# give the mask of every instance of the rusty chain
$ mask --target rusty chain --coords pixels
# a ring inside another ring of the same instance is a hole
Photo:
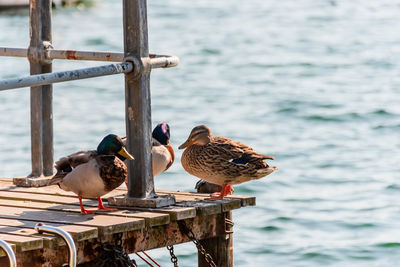
[[[167,246],[167,250],[168,249],[171,256],[171,261],[174,265],[174,267],[178,267],[178,260],[174,253],[174,248],[172,244],[171,246]]]
[[[187,227],[185,222],[182,220],[180,221],[178,221],[178,225],[181,231],[182,232],[187,235],[190,240],[195,244],[197,248],[199,253],[203,255],[206,262],[207,262],[209,266],[213,267],[217,267],[217,266],[213,260],[212,256],[208,253],[206,251],[199,241],[195,236],[192,230]]]
[[[225,218],[225,234],[233,234],[233,231],[231,230],[233,226],[234,226],[234,222],[231,220],[227,218]],[[228,230],[229,228],[230,230]]]
[[[99,256],[96,261],[96,266],[101,267],[112,267],[110,266],[119,267],[137,267],[135,260],[131,260],[127,253],[125,251],[122,245],[122,233],[118,233],[115,245],[108,242],[103,244],[99,242]]]

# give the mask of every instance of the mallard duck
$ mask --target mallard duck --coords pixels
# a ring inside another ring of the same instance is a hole
[[[175,156],[174,151],[169,141],[170,137],[170,128],[168,124],[164,122],[160,122],[153,130],[152,135],[152,171],[153,177],[165,171],[173,164]],[[124,145],[126,141],[126,137],[122,138]],[[127,186],[127,180],[126,183]]]
[[[125,180],[127,176],[127,167],[122,161],[126,159],[132,160],[133,158],[126,150],[121,139],[113,134],[109,134],[101,141],[96,150],[84,151],[80,151],[65,157],[60,158],[55,165],[57,172],[49,182],[49,185],[59,184],[60,188],[66,191],[72,191],[78,195],[82,214],[94,213],[97,210],[87,210],[83,207],[82,198],[98,198],[98,210],[113,210],[103,205],[101,197],[122,184]]]
[[[165,171],[173,164],[175,156],[174,151],[170,143],[170,128],[168,124],[164,122],[160,122],[153,130],[152,135],[152,155],[153,177]]]
[[[268,165],[264,160],[267,159],[274,159],[274,157],[257,153],[250,147],[244,144],[222,136],[214,137],[207,126],[201,125],[193,128],[188,138],[178,149],[182,149],[186,148],[183,153],[181,160],[183,168],[189,173],[202,179],[207,182],[222,186],[221,192],[212,194],[210,198],[217,199],[221,199],[225,196],[231,193],[231,185],[240,184],[247,181],[261,178],[277,170],[277,167]]]

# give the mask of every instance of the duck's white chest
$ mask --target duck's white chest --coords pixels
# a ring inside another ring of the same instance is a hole
[[[152,149],[152,162],[153,176],[155,176],[166,170],[166,169],[168,165],[171,161],[171,155],[167,148],[164,146],[154,146]]]
[[[61,184],[61,188],[67,191],[71,191],[85,198],[96,198],[106,194],[105,186],[103,180],[99,174],[99,169],[96,161],[97,160],[93,159],[88,162],[80,165],[75,168],[72,172],[65,176]]]

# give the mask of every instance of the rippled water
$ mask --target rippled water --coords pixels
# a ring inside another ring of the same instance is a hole
[[[400,264],[400,181],[400,137],[400,35],[399,2],[392,0],[370,1],[301,0],[297,1],[188,1],[148,1],[150,51],[155,53],[176,55],[182,60],[178,68],[152,71],[152,122],[166,121],[171,125],[172,143],[175,148],[182,143],[194,125],[206,124],[218,135],[224,135],[247,143],[260,152],[274,155],[279,171],[264,179],[236,186],[234,193],[257,196],[257,206],[234,211],[235,230],[234,243],[236,266],[395,266]],[[54,85],[55,158],[82,148],[93,148],[108,131],[124,135],[124,115],[123,76],[113,76]],[[55,49],[69,49],[122,51],[122,25],[120,1],[96,1],[93,7],[54,10],[53,41]],[[26,175],[30,169],[29,96],[27,89],[0,92],[0,176]],[[4,13],[0,14],[0,46],[27,47],[29,33],[27,12]],[[177,151],[177,160],[170,170],[156,179],[156,187],[164,189],[193,190],[196,179],[186,174],[180,164],[181,151]],[[29,73],[27,59],[0,58],[0,78],[20,77]],[[194,245],[189,243],[175,247],[181,266],[196,266],[197,257]],[[98,63],[54,61],[54,71],[103,64]],[[150,251],[164,265],[171,266],[166,249]]]

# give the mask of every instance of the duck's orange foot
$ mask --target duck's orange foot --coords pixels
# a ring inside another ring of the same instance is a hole
[[[118,209],[115,208],[111,208],[105,207],[102,201],[101,197],[98,197],[98,209],[96,210],[101,211],[114,211]]]
[[[219,192],[215,193],[210,194],[210,198],[207,199],[211,199],[218,200],[223,199],[224,196]]]
[[[81,207],[81,214],[84,215],[90,214],[94,214],[97,210],[87,210],[83,208],[83,210]]]
[[[232,192],[232,189],[230,185],[222,185],[222,189],[221,192],[212,193],[209,199],[219,200],[222,199],[229,194],[233,193]]]
[[[98,209],[98,211],[115,211],[119,209],[115,208],[108,208],[104,206],[103,207]]]

